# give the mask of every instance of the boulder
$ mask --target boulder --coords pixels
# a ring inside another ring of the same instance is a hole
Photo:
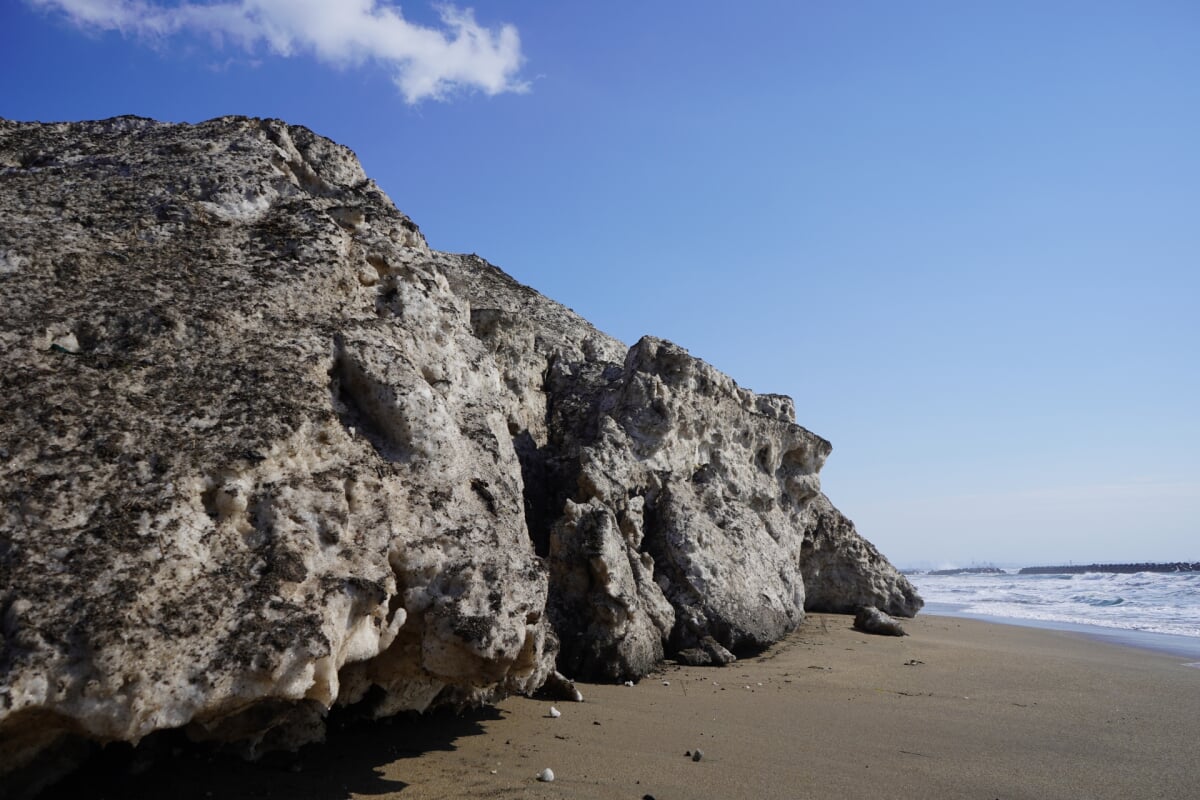
[[[873,607],[862,606],[858,609],[855,615],[853,627],[862,632],[879,635],[902,636],[907,635],[900,623],[878,609]]]
[[[727,666],[737,660],[735,656],[710,636],[705,636],[697,646],[679,650],[674,656],[678,662],[691,666]]]
[[[319,739],[330,706],[369,700],[378,714],[486,700],[507,690],[532,691],[553,669],[557,645],[544,613],[548,570],[528,545],[520,466],[506,426],[500,374],[471,327],[470,306],[450,290],[419,231],[364,174],[350,150],[278,121],[225,118],[194,126],[119,118],[97,123],[37,125],[0,122],[0,248],[9,266],[1,276],[0,393],[11,399],[0,425],[0,771],[17,767],[66,738],[135,741],[158,729],[185,727],[194,738],[236,742],[247,754]]]
[[[674,344],[647,336],[630,348],[477,257],[436,252],[342,146],[280,121],[227,117],[192,126],[123,117],[97,122],[47,124],[0,122],[0,393],[14,399],[0,418],[0,774],[23,768],[49,777],[94,742],[133,741],[165,728],[238,747],[248,755],[321,739],[328,709],[352,703],[375,715],[475,703],[581,677],[621,680],[643,676],[665,655],[695,648],[717,663],[774,642],[801,623],[805,609],[838,610],[860,603],[912,615],[921,605],[912,588],[822,495],[817,474],[831,445],[797,424],[789,398],[752,393]]]

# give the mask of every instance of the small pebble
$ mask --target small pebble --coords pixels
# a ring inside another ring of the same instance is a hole
[[[670,682],[666,680],[663,680],[662,683],[663,686],[670,686]]]
[[[630,680],[624,681],[624,685],[628,687],[631,687],[635,684]]]
[[[703,757],[703,753],[700,749],[696,749],[691,756],[693,762],[699,762]]]
[[[545,768],[537,775],[537,780],[543,782],[552,782],[555,778],[553,771],[549,768]]]
[[[549,716],[552,718],[558,718],[561,716],[561,712],[556,708],[552,706],[549,711]]]

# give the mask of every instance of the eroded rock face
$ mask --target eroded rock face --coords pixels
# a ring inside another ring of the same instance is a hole
[[[0,122],[0,393],[10,400],[0,421],[0,773],[44,760],[77,740],[134,741],[158,729],[183,727],[195,738],[237,742],[247,753],[319,739],[330,706],[365,702],[378,715],[534,690],[558,669],[569,677],[638,678],[669,653],[691,649],[727,661],[734,651],[765,646],[794,628],[809,609],[845,610],[866,604],[906,616],[921,607],[915,592],[821,495],[817,476],[830,444],[796,424],[790,399],[751,393],[674,344],[647,337],[630,349],[478,258],[430,251],[419,231],[364,174],[350,150],[278,121],[223,118],[190,127],[119,117],[104,122],[45,125]]]
[[[852,522],[833,506],[825,495],[814,499],[813,508],[816,524],[807,531],[800,562],[807,594],[807,607],[813,611],[853,614],[861,606],[875,607],[891,615],[912,617],[922,608],[923,601],[908,580],[896,570],[870,542],[858,535]]]
[[[640,606],[627,609],[647,615],[673,649],[693,647],[707,635],[733,651],[764,647],[793,629],[803,617],[804,590],[799,561],[810,501],[820,489],[816,474],[830,448],[827,442],[791,422],[786,406],[756,396],[675,345],[647,337],[632,347],[621,370],[608,370],[607,379],[582,401],[573,397],[553,419],[577,454],[573,503],[586,503],[597,516],[603,508],[610,522],[606,529],[619,532],[632,570],[642,569]],[[582,385],[573,374],[558,368],[551,375],[552,395],[556,400]],[[573,615],[558,613],[554,620],[562,635],[564,658],[571,653]],[[552,568],[551,611],[555,598],[571,596],[568,590],[555,584]],[[573,533],[557,523],[551,533],[552,542],[568,538]],[[661,597],[668,601],[674,617],[655,613]],[[642,663],[630,660],[630,673],[644,674]],[[584,631],[578,638],[589,648],[595,639]]]
[[[528,545],[520,467],[507,430],[499,372],[472,330],[469,306],[451,291],[418,231],[363,174],[352,153],[303,129],[276,122],[228,118],[189,127],[122,118],[99,123],[41,126],[0,122],[0,246],[9,265],[0,280],[3,419],[0,440],[0,632],[0,764],[12,769],[67,735],[134,741],[156,729],[186,726],[195,737],[240,740],[248,752],[320,738],[325,709],[371,696],[380,713],[486,699],[498,691],[534,689],[554,667],[555,643],[544,616],[547,570]]]
[[[731,650],[754,650],[775,641],[799,624],[806,610],[852,613],[860,604],[876,605],[900,616],[913,616],[923,604],[913,588],[821,493],[818,472],[830,450],[829,442],[795,424],[794,404],[787,396],[754,394],[674,344],[647,337],[628,350],[577,316],[473,256],[449,258],[441,264],[455,291],[470,301],[477,333],[492,352],[509,391],[509,423],[526,478],[526,505],[531,537],[550,563],[549,612],[561,641],[560,666],[568,674],[623,679],[644,676],[664,654],[701,648],[706,639]]]

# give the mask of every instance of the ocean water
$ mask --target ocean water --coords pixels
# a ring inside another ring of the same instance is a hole
[[[922,574],[908,576],[926,602],[925,613],[984,618],[1010,623],[1071,630],[1117,639],[1123,643],[1200,658],[1200,572],[1163,573],[1099,573],[1036,575],[1018,575],[1015,570],[1002,574],[980,574],[943,576]]]

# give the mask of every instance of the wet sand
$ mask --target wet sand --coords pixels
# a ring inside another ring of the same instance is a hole
[[[912,635],[902,638],[868,636],[852,630],[850,616],[813,615],[799,632],[765,653],[719,669],[670,666],[634,686],[582,685],[584,704],[516,698],[464,715],[438,714],[424,720],[335,726],[326,745],[251,765],[188,750],[150,767],[113,758],[93,766],[48,793],[50,797],[313,798],[654,798],[662,800],[681,798],[1184,798],[1200,796],[1200,669],[1184,665],[1185,659],[1093,640],[1082,635],[925,615],[904,623]],[[534,777],[548,766],[556,781],[540,784]],[[552,704],[563,713],[557,720],[547,715]],[[685,753],[701,749],[700,762]]]

